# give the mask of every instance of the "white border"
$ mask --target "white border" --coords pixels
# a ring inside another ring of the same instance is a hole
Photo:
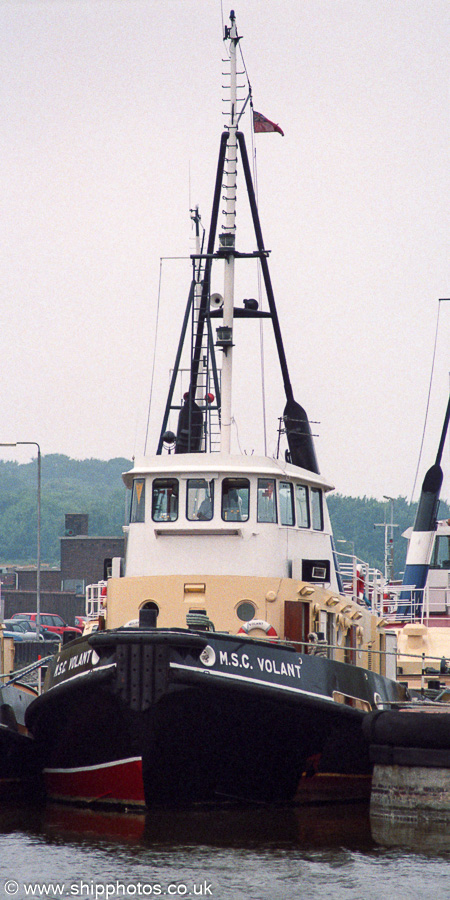
[[[207,676],[213,676],[221,678],[237,680],[251,684],[257,684],[266,687],[271,687],[294,694],[298,694],[304,696],[324,700],[335,705],[336,702],[330,696],[315,693],[281,684],[248,677],[231,673],[227,673],[211,670],[213,669],[201,669],[197,667],[183,665],[170,662],[170,668],[193,672],[197,672]]]
[[[45,774],[70,773],[94,771],[101,769],[110,768],[110,767],[123,765],[135,762],[142,762],[142,757],[140,756],[105,763],[101,763],[94,765],[81,767],[59,768],[44,768],[43,771]]]
[[[42,696],[44,696],[57,687],[63,684],[66,684],[70,682],[79,678],[84,677],[94,672],[105,671],[112,668],[116,667],[117,664],[115,662],[107,665],[96,667],[92,667],[89,669],[82,672],[76,674],[68,678],[63,678],[59,681],[55,683],[44,692]]]

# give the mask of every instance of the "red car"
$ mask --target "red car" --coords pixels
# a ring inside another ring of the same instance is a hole
[[[40,614],[40,625],[53,632],[61,636],[65,641],[79,637],[82,633],[82,629],[70,626],[57,614],[44,612]],[[37,612],[32,613],[15,613],[11,618],[18,619],[27,620],[35,623],[37,618]]]

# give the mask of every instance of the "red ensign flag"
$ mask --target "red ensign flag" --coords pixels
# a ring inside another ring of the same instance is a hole
[[[253,116],[254,132],[258,133],[277,132],[284,136],[284,133],[280,127],[276,124],[271,121],[261,114],[253,110]]]

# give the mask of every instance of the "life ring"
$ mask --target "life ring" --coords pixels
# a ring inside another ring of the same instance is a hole
[[[99,604],[99,609],[101,610],[105,610],[107,601],[107,584],[105,583],[101,585],[100,593],[98,598]]]
[[[246,634],[255,629],[260,629],[264,631],[268,636],[273,637],[278,637],[277,633],[273,626],[269,623],[264,620],[256,619],[252,619],[241,626],[237,634],[245,633]]]
[[[364,570],[362,566],[358,565],[356,569],[356,587],[357,599],[360,600],[364,599],[365,589],[365,574]]]

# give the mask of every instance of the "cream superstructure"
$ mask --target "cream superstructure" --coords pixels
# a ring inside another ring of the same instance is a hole
[[[338,574],[325,495],[333,486],[322,477],[280,460],[258,457],[193,454],[161,456],[136,460],[133,469],[122,476],[131,493],[130,522],[126,527],[126,560],[114,559],[104,608],[106,628],[115,628],[138,619],[141,608],[155,610],[157,627],[185,627],[196,613],[204,614],[214,630],[293,642],[306,651],[311,633],[320,636],[328,658],[352,662],[395,677],[394,657],[385,657],[387,637],[366,605],[343,593]],[[210,499],[209,519],[197,517],[207,489]],[[238,501],[233,509],[226,505],[231,485],[237,485]]]

